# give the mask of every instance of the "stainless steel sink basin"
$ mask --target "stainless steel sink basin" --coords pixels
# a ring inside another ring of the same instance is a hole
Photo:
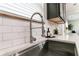
[[[41,50],[39,46],[36,46],[34,49],[34,46],[28,49],[28,51],[20,55],[23,56],[77,56],[77,51],[75,43],[69,43],[56,41],[51,40],[47,40],[44,45],[42,49]],[[31,50],[31,48],[32,48],[32,49]],[[29,51],[29,49],[30,49],[30,50]]]

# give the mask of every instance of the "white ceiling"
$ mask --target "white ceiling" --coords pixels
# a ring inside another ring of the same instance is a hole
[[[78,20],[79,18],[79,2],[78,4],[76,3],[67,3],[66,6],[66,15],[68,20]]]

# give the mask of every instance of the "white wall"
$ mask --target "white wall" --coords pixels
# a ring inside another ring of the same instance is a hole
[[[42,12],[43,8],[42,6],[44,5],[41,3],[3,3],[1,4],[0,2],[0,10],[2,10],[6,11],[20,15],[25,16],[29,18],[30,18],[33,13],[38,12],[42,14],[43,16],[43,10]],[[35,18],[36,20],[40,20],[40,17],[36,17],[39,15],[35,16]]]
[[[67,15],[66,16],[68,20],[75,20],[79,19],[79,3],[66,3],[66,13]]]
[[[60,35],[64,35],[65,31],[65,29],[64,24],[54,24],[48,23],[48,27],[49,27],[52,34],[53,36],[54,34],[54,29],[56,29],[57,27],[58,31],[59,36]]]

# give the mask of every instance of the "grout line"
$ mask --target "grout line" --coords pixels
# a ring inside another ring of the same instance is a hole
[[[3,22],[4,20],[2,15],[2,17],[2,24],[3,26]],[[2,42],[4,40],[3,37],[3,31],[2,34]]]

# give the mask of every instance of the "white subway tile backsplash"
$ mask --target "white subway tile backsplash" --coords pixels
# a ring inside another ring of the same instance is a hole
[[[16,34],[14,37],[14,33],[3,33],[3,40],[12,40],[16,38]]]
[[[25,44],[25,42],[24,38],[22,39],[13,40],[13,46],[24,44]]]
[[[0,33],[0,41],[2,41],[2,33]]]
[[[18,26],[0,26],[0,33],[5,32],[22,32],[29,31],[30,28],[28,27],[24,27],[20,26],[22,27]]]
[[[18,45],[24,44],[30,42],[30,22],[29,21],[25,21],[21,19],[22,20],[16,19],[18,18],[13,18],[8,16],[2,15],[0,15],[0,49],[2,49],[15,46]],[[30,18],[33,13],[36,12],[42,13],[41,6],[40,7],[41,3],[40,5],[36,4],[17,4],[13,3],[15,4],[0,4],[0,6],[4,6],[0,8],[2,9],[3,11],[3,9],[16,14],[23,15]],[[39,36],[41,32],[40,31],[41,30],[36,29],[34,30],[33,31],[34,35],[33,33],[34,36]],[[35,27],[41,27],[41,24],[37,23],[32,23],[32,26]],[[35,18],[39,19],[37,18],[40,18],[36,16]],[[29,9],[28,7],[29,5],[30,7]],[[27,7],[25,7],[26,5]],[[39,35],[38,33],[39,32]]]
[[[0,41],[0,49],[2,49],[7,48],[12,46],[12,41]]]
[[[10,26],[2,26],[2,32],[12,32],[12,27]]]
[[[25,31],[28,32],[30,32],[30,27],[25,27]]]
[[[41,27],[42,27],[42,24],[38,23],[32,23],[32,28]]]
[[[2,19],[3,19],[1,15],[0,17],[0,25],[2,25]]]
[[[15,26],[17,27],[13,26],[12,29],[13,32],[25,32],[25,27],[21,27]]]
[[[27,21],[26,23],[26,21],[13,18],[12,18],[5,16],[3,19],[3,23],[4,25],[13,26],[29,26],[29,22]]]
[[[4,32],[3,31],[3,26],[0,26],[0,33]]]
[[[24,36],[24,40],[26,43],[30,42],[30,31],[25,31],[24,34],[25,38]]]
[[[15,40],[20,39],[25,37],[25,33],[3,33],[3,40]]]
[[[12,27],[10,26],[0,26],[0,33],[5,32],[12,32]]]
[[[14,46],[24,44],[30,42],[30,22],[26,21],[19,20],[15,19],[9,17],[3,16],[3,21],[1,26],[0,24],[0,49],[2,49]],[[33,35],[34,37],[39,36],[41,36],[41,28],[36,28],[38,29],[32,29]],[[33,23],[33,25],[31,26],[36,27],[41,27],[41,24],[37,23]],[[38,32],[39,32],[39,33],[38,34]],[[3,45],[4,45],[4,46],[3,47]]]
[[[30,38],[30,30],[29,32],[30,26],[29,28],[30,24],[29,26],[30,22],[22,20],[15,19],[7,16],[0,16],[1,20],[0,18],[0,49],[2,49],[14,46],[24,44],[27,42],[29,42]],[[28,32],[28,33],[27,34],[27,32]]]
[[[40,28],[36,28],[38,29],[32,29],[33,34],[32,32],[33,36],[37,37],[35,36],[41,36],[42,34],[42,29]],[[39,32],[39,33],[38,34],[38,32]]]

